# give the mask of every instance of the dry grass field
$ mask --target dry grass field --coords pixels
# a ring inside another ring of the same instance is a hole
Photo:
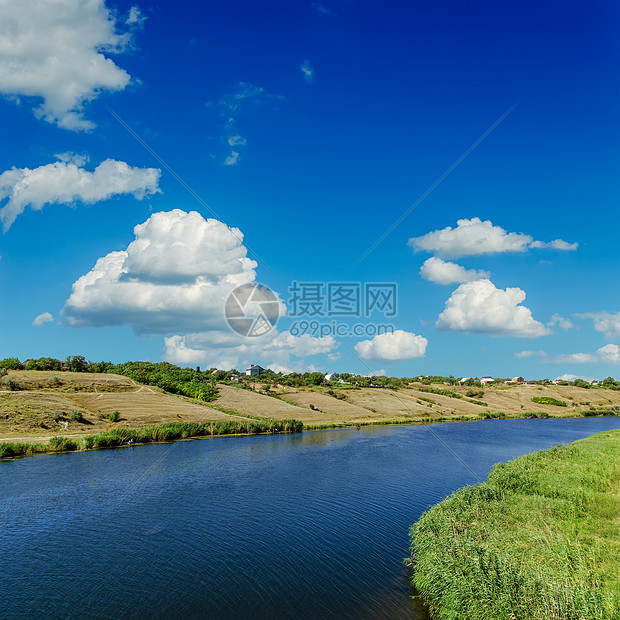
[[[96,433],[121,427],[136,428],[174,422],[245,420],[258,418],[295,419],[312,426],[382,422],[408,422],[425,419],[473,419],[486,415],[493,416],[498,413],[515,416],[536,412],[551,416],[583,415],[592,408],[607,409],[620,408],[620,391],[578,388],[572,386],[504,385],[483,388],[481,392],[469,397],[467,387],[413,384],[404,389],[322,387],[314,388],[273,387],[269,395],[237,386],[219,385],[219,397],[215,402],[207,404],[184,397],[170,395],[155,387],[141,385],[126,377],[109,374],[34,371],[12,371],[3,380],[0,392],[0,440],[39,440],[58,435],[76,436]],[[567,403],[566,407],[533,403],[533,397],[550,397]],[[448,390],[461,398],[435,393],[431,390]],[[5,388],[9,379],[15,382],[17,389],[10,391]],[[117,410],[119,418],[115,423],[108,416]]]

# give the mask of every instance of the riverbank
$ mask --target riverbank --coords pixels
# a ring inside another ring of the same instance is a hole
[[[421,425],[454,422],[470,422],[484,420],[572,418],[617,416],[616,411],[602,411],[595,414],[591,412],[550,416],[544,412],[532,412],[516,414],[480,414],[475,418],[467,416],[423,417],[404,419],[381,419],[357,422],[335,422],[319,424],[304,424],[301,420],[289,419],[279,419],[237,414],[229,411],[229,416],[234,416],[232,421],[218,421],[174,422],[160,425],[134,428],[125,426],[93,434],[78,433],[58,435],[43,438],[35,436],[18,437],[0,441],[0,460],[50,453],[57,453],[119,447],[218,436],[265,434],[344,429],[354,427],[403,425]]]
[[[80,437],[72,437],[54,436],[45,443],[23,442],[0,442],[0,458],[13,458],[37,454],[66,452],[78,450],[82,451],[178,440],[204,437],[241,434],[246,435],[269,433],[285,433],[300,432],[304,425],[298,420],[257,420],[248,422],[198,422],[184,423],[180,422],[150,427],[135,429],[121,428],[102,433]]]
[[[485,483],[461,489],[423,514],[411,530],[413,575],[413,584],[430,609],[432,617],[442,619],[510,620],[563,619],[613,620],[620,617],[620,585],[617,578],[620,554],[620,430],[601,433],[570,444],[531,454],[494,467]]]

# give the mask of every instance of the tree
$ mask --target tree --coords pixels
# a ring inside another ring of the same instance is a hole
[[[323,373],[317,372],[310,373],[304,373],[304,383],[307,385],[322,385],[324,382],[324,377]]]
[[[69,370],[76,372],[85,372],[87,369],[87,364],[86,360],[84,356],[68,356],[66,359],[67,365],[68,363]]]
[[[23,369],[23,365],[16,356],[11,358],[6,358],[0,361],[0,367],[9,370],[19,370]]]
[[[26,364],[26,370],[37,370],[41,371],[46,370],[61,370],[61,364],[58,359],[46,357],[41,358],[29,360]]]

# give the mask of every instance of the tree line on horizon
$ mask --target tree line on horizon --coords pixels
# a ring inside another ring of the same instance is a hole
[[[436,375],[407,377],[360,375],[352,373],[333,373],[330,381],[323,372],[283,373],[267,369],[260,375],[249,377],[235,369],[223,370],[213,367],[203,371],[198,368],[181,367],[167,362],[132,361],[116,364],[109,361],[88,361],[83,355],[73,355],[61,360],[50,357],[42,357],[21,362],[16,356],[0,360],[0,369],[13,370],[62,371],[120,374],[143,384],[156,386],[170,393],[179,394],[206,401],[214,400],[217,396],[216,382],[235,383],[248,388],[250,383],[259,383],[265,386],[278,385],[297,387],[330,386],[379,387],[395,389],[406,387],[413,382],[425,385],[438,384],[453,386],[458,384],[467,387],[483,387],[480,382],[470,379],[460,384],[457,377]],[[581,379],[570,381],[558,381],[557,385],[570,385],[589,389],[593,386]],[[600,383],[603,387],[620,390],[620,382],[609,376]],[[529,380],[530,384],[549,385],[551,379]],[[496,378],[494,383],[501,384],[511,379]]]

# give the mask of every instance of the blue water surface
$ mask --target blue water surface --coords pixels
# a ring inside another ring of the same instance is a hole
[[[597,432],[620,427],[620,418],[499,420],[417,426],[381,426],[287,435],[217,438],[92,452],[50,455],[0,462],[0,616],[4,618],[265,618],[340,618],[361,619],[426,618],[425,612],[413,603],[403,560],[408,554],[408,530],[424,510],[461,486],[484,480],[493,464],[560,443],[568,443]]]

